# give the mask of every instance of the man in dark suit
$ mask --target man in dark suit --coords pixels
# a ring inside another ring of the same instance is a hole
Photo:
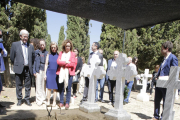
[[[172,66],[178,66],[178,61],[177,57],[173,54],[171,53],[173,46],[172,42],[168,41],[162,44],[161,53],[164,57],[164,61],[163,62],[161,65],[157,74],[157,79],[160,76],[169,76],[170,68]],[[155,90],[155,97],[154,116],[153,120],[159,120],[160,103],[163,98],[163,106],[164,108],[164,104],[166,95],[166,88],[162,88],[156,87]]]
[[[90,53],[88,60],[88,65],[90,65],[90,60],[94,54],[98,55],[100,60],[101,60],[101,64],[100,62],[99,66],[103,66],[103,55],[101,53],[100,54],[98,50],[100,46],[98,42],[95,42],[93,43],[91,48],[93,52]],[[89,78],[87,77],[85,77],[85,85],[84,90],[83,97],[82,101],[87,101],[88,94],[89,82]],[[97,101],[98,100],[94,101],[97,102]]]
[[[21,30],[19,35],[20,37],[20,41],[14,42],[12,44],[10,52],[10,58],[12,63],[14,67],[15,76],[16,86],[16,93],[18,101],[17,106],[21,106],[22,102],[22,93],[23,81],[24,79],[25,89],[25,95],[24,99],[26,100],[26,104],[29,106],[32,106],[29,100],[30,99],[31,81],[31,75],[33,75],[33,68],[34,54],[34,47],[30,44],[27,42],[29,37],[29,35],[28,31],[23,29],[24,30]]]
[[[116,85],[116,80],[110,80],[108,75],[106,73],[106,77],[105,78],[108,84],[109,96],[109,100],[111,101],[107,104],[115,106],[114,105],[114,101],[113,97],[114,99],[113,94],[113,90]],[[116,60],[116,59],[119,55],[119,51],[114,51],[114,58],[109,60],[108,61],[107,71],[110,70],[111,66],[112,67],[116,68],[117,66],[117,64],[115,60]]]

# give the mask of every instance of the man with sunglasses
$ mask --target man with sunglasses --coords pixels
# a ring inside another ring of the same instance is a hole
[[[1,73],[3,71],[5,71],[5,67],[3,57],[7,57],[7,52],[5,48],[4,47],[2,42],[3,42],[2,30],[0,28],[0,69]],[[2,85],[1,76],[0,78],[0,93],[1,93],[3,86]],[[4,106],[0,104],[0,107],[6,107]]]

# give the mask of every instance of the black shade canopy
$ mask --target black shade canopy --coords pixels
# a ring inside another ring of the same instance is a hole
[[[159,23],[171,21],[180,19],[180,0],[15,0],[15,1],[27,4],[33,6],[65,14],[78,16],[95,20],[110,24],[126,29],[141,27],[152,25]]]

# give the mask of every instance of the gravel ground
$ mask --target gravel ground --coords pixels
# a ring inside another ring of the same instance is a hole
[[[46,106],[44,105],[40,106],[40,107],[36,105],[35,100],[35,90],[36,89],[32,88],[31,93],[31,97],[30,102],[31,100],[32,105],[31,107],[27,106],[24,103],[22,106],[18,107],[16,106],[17,102],[16,95],[16,89],[14,88],[6,88],[4,87],[2,92],[0,96],[0,102],[1,104],[6,106],[6,111],[4,107],[4,109],[0,109],[1,111],[0,119],[9,119],[7,120],[14,119],[21,119],[26,120],[26,118],[29,120],[44,120],[48,119],[47,115]],[[92,114],[88,114],[78,110],[80,101],[82,98],[82,94],[77,94],[77,98],[74,99],[74,104],[70,104],[70,110],[66,110],[62,109],[62,113],[66,113],[63,115],[59,114],[59,110],[58,107],[53,108],[52,113],[50,113],[54,116],[50,119],[55,119],[55,113],[57,113],[58,118],[61,119],[70,120],[75,119],[73,120],[79,119],[79,120],[88,118],[93,120],[100,119],[104,120],[104,115],[108,110],[114,108],[110,105],[108,105],[109,100],[108,89],[106,85],[105,88],[104,97],[105,103],[97,102],[98,104],[101,108],[101,113]],[[134,120],[139,120],[144,119],[142,120],[151,119],[153,116],[154,102],[154,97],[151,97],[149,102],[144,102],[138,101],[137,102],[136,97],[139,92],[132,91],[131,94],[130,99],[130,103],[127,104],[122,107],[131,115],[131,119]],[[180,99],[176,100],[175,101],[174,107],[175,113],[174,120],[180,120]],[[24,87],[23,89],[23,96],[24,94]],[[154,95],[155,94],[151,95],[154,96]]]

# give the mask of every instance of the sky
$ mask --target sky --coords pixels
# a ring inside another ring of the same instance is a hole
[[[59,34],[61,26],[64,26],[65,30],[64,32],[66,37],[67,23],[66,25],[67,21],[67,15],[65,14],[63,14],[46,10],[47,16],[47,24],[48,34],[52,35],[51,36],[51,41],[57,42],[59,37]],[[101,32],[102,22],[99,22],[94,20],[90,20],[89,27],[90,42],[90,46],[91,46],[93,42],[98,42],[100,39]],[[92,23],[92,28],[91,26]]]

